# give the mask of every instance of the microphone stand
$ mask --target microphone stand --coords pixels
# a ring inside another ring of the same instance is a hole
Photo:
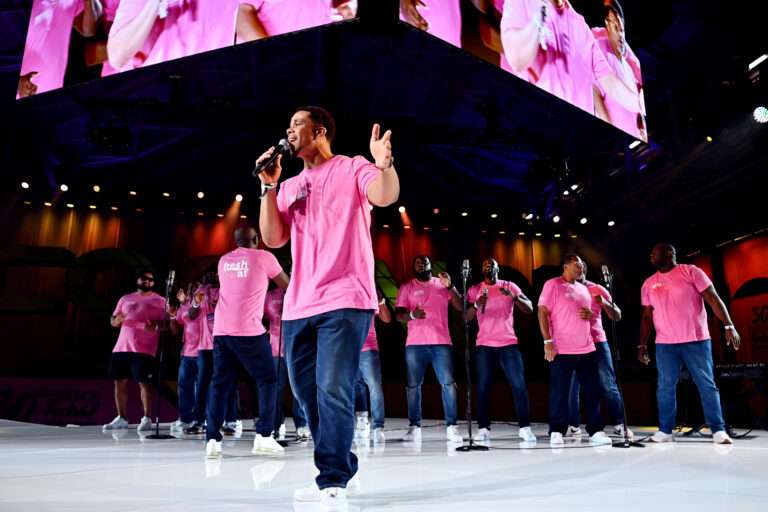
[[[145,439],[161,440],[176,439],[175,436],[168,434],[160,434],[160,423],[159,414],[160,398],[159,389],[162,381],[161,376],[164,359],[165,329],[159,329],[159,344],[158,366],[156,378],[153,405],[155,420],[155,430],[154,434],[148,435]],[[175,271],[171,270],[166,281],[165,306],[166,316],[170,300],[170,296],[172,291],[175,275]],[[169,322],[172,320],[169,317]]]
[[[283,361],[285,358],[282,354],[282,342],[283,338],[282,319],[282,312],[283,306],[281,303],[281,322],[280,335],[278,339],[278,357],[277,380],[277,388],[275,408],[275,419],[279,411],[281,411],[281,400],[282,396],[281,379],[281,369],[283,365]],[[279,424],[278,426],[276,420],[274,425],[273,438],[283,447],[288,447],[288,442],[279,439]]]
[[[472,433],[472,421],[471,404],[472,382],[470,368],[470,347],[468,331],[469,331],[469,323],[467,317],[467,281],[469,276],[470,270],[468,265],[462,265],[462,280],[463,284],[462,295],[462,315],[464,330],[465,354],[465,368],[467,379],[467,408],[468,430],[468,445],[463,445],[455,449],[460,452],[481,451],[488,451],[489,447],[484,445],[474,444]]]
[[[622,388],[619,368],[620,356],[618,348],[618,343],[617,330],[615,316],[611,316],[611,327],[613,343],[608,342],[614,363],[614,371],[616,378],[616,383],[622,403],[623,425],[623,439],[619,441],[614,441],[611,445],[615,448],[629,448],[631,447],[644,448],[644,444],[634,441],[629,438],[628,431],[626,405]],[[613,301],[614,292],[613,287],[613,275],[608,272],[607,267],[603,277],[611,298],[609,305],[615,310],[615,305]]]

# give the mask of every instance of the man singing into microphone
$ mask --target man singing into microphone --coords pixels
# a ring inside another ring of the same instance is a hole
[[[526,314],[531,314],[533,310],[532,303],[515,283],[498,279],[499,267],[498,262],[492,258],[488,258],[482,263],[483,281],[471,287],[468,292],[468,301],[474,305],[468,311],[468,321],[477,318],[479,328],[476,355],[478,391],[478,423],[479,431],[474,440],[482,442],[490,442],[490,428],[489,397],[494,374],[496,367],[500,364],[512,388],[519,427],[519,437],[526,442],[533,442],[537,439],[530,427],[530,408],[522,357],[518,347],[518,340],[514,330],[513,315],[515,307]]]
[[[574,373],[584,389],[587,416],[587,430],[592,444],[611,444],[610,438],[602,431],[604,427],[599,412],[600,388],[596,350],[591,334],[592,298],[587,287],[577,281],[583,272],[582,259],[577,254],[566,254],[563,260],[563,275],[546,281],[540,295],[538,306],[538,316],[541,333],[544,339],[544,357],[550,364],[550,444],[555,447],[563,445],[568,421],[568,394]]]
[[[457,404],[456,385],[453,373],[451,341],[448,325],[448,304],[458,311],[463,309],[460,294],[452,284],[451,276],[444,272],[437,277],[432,277],[431,257],[423,255],[414,258],[413,269],[416,278],[404,284],[400,288],[396,303],[396,317],[398,321],[407,323],[408,329],[406,344],[407,390],[409,428],[403,440],[421,442],[421,388],[428,365],[432,366],[442,389],[442,396],[446,427],[446,439],[450,442],[459,443],[463,441],[457,426]]]
[[[371,217],[370,205],[389,206],[399,197],[399,181],[393,162],[389,130],[381,136],[379,124],[374,124],[370,140],[373,164],[361,156],[351,157],[333,154],[331,147],[335,134],[335,123],[330,113],[319,107],[310,106],[297,109],[286,132],[293,154],[303,160],[304,171],[283,182],[277,194],[276,189],[282,170],[279,157],[259,175],[262,185],[260,228],[267,247],[281,247],[290,239],[294,265],[291,283],[286,293],[283,316],[283,330],[290,381],[306,413],[315,444],[314,457],[319,474],[312,485],[295,493],[296,501],[321,501],[330,506],[343,506],[346,502],[346,487],[357,471],[357,457],[350,451],[353,439],[355,386],[362,347],[378,305],[374,281],[374,262],[370,229]],[[270,159],[272,148],[257,159],[257,166]]]
[[[258,237],[254,227],[238,227],[234,232],[237,248],[221,257],[218,266],[220,286],[214,321],[214,366],[206,426],[206,455],[211,458],[220,456],[222,435],[219,431],[225,416],[224,408],[231,395],[237,375],[239,361],[259,387],[259,418],[252,453],[280,453],[284,450],[271,435],[274,426],[277,386],[277,381],[269,338],[262,323],[262,319],[269,280],[273,280],[279,288],[288,287],[288,279],[273,254],[258,249]]]
[[[610,347],[607,342],[607,337],[602,322],[602,311],[612,320],[621,321],[621,310],[614,302],[608,290],[596,283],[587,280],[587,264],[583,261],[583,271],[577,281],[586,286],[592,299],[591,304],[592,317],[590,321],[590,328],[592,339],[595,345],[602,395],[608,405],[608,413],[614,424],[613,430],[614,434],[624,437],[624,428],[623,401],[617,385]],[[577,436],[581,435],[580,424],[580,406],[579,397],[580,387],[578,379],[574,376],[572,380],[569,401],[569,426],[566,436]],[[632,439],[633,433],[628,430],[628,437]],[[608,267],[604,267],[606,274]]]
[[[676,387],[683,364],[687,368],[699,392],[705,419],[713,435],[713,441],[718,444],[731,444],[732,440],[726,431],[720,401],[719,390],[714,380],[711,341],[704,302],[708,304],[718,318],[725,326],[726,343],[738,351],[740,344],[740,337],[734,326],[727,309],[717,293],[709,277],[697,266],[676,263],[676,249],[670,244],[657,244],[652,250],[649,261],[658,271],[645,281],[641,289],[642,317],[638,350],[638,360],[647,365],[651,361],[646,350],[653,329],[656,333],[656,362],[658,371],[657,398],[659,413],[659,430],[650,439],[656,443],[675,441],[672,432],[675,426],[676,406]]]

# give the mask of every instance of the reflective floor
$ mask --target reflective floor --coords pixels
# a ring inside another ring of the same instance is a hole
[[[534,426],[540,441],[534,445],[520,446],[515,425],[494,424],[490,452],[459,453],[445,441],[445,427],[437,422],[426,422],[421,444],[401,443],[407,424],[403,419],[387,420],[386,444],[356,443],[355,450],[360,459],[361,495],[350,499],[349,511],[547,511],[552,510],[625,512],[629,510],[662,511],[715,511],[768,510],[768,433],[760,430],[728,447],[714,446],[706,436],[680,437],[676,443],[635,448],[590,447],[586,439],[569,441],[563,449],[550,449],[545,425]],[[226,440],[222,460],[205,461],[203,438],[163,440],[142,439],[133,428],[114,435],[95,427],[56,428],[0,420],[0,511],[143,511],[247,511],[324,510],[318,505],[293,505],[292,491],[309,483],[315,475],[311,443],[291,444],[283,456],[256,456],[249,454],[253,433],[247,430],[238,438]],[[640,436],[651,432],[635,429]]]

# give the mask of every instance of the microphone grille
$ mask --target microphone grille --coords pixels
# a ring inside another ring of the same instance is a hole
[[[284,150],[285,151],[290,151],[291,147],[289,141],[288,143],[287,139],[283,138],[278,142],[278,146]]]

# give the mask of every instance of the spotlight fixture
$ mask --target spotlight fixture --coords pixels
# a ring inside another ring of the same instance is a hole
[[[558,233],[556,233],[555,235],[554,233],[554,238],[559,238],[562,236]]]
[[[580,220],[580,224],[584,225],[585,224],[589,221],[588,220],[586,217],[582,217]]]
[[[60,187],[59,187],[62,192],[64,192],[68,191],[68,186],[65,184],[61,184]]]
[[[569,196],[570,194],[571,193],[567,190],[564,190],[563,192],[563,196]]]
[[[390,227],[390,225],[388,224],[384,224],[381,226],[385,229],[389,229]]]
[[[74,208],[75,205],[72,203],[67,203],[66,206],[68,208]]]
[[[29,206],[30,205],[32,204],[31,201],[26,200],[22,202],[24,203],[24,204]]]
[[[574,185],[570,185],[572,186],[570,187],[572,191],[576,191],[579,187],[579,185],[577,184],[572,184]]]
[[[406,212],[406,210],[405,206],[402,206],[398,207],[398,212],[401,213],[401,214]]]
[[[534,234],[536,235],[534,236],[541,237],[542,235],[542,233],[538,232]]]
[[[749,63],[748,67],[748,71],[751,71],[758,66],[767,59],[768,59],[768,55],[767,54],[763,54],[757,58],[750,63]]]
[[[631,143],[628,146],[630,150],[632,150],[639,146],[641,143],[641,141],[640,140],[636,140]]]
[[[518,235],[521,236],[525,236],[525,232],[518,232]]]
[[[110,210],[111,209],[113,211],[117,211],[118,209],[118,207],[116,206],[111,206]]]
[[[26,190],[27,189],[31,188],[30,187],[29,183],[24,181],[25,182],[21,182],[21,188]]]
[[[525,220],[529,220],[533,219],[534,215],[533,213],[529,213],[525,216]]]
[[[97,208],[96,205],[89,205],[89,209],[94,210]]]
[[[243,195],[241,194],[236,194],[235,198],[236,202],[242,202],[243,200]]]
[[[706,142],[708,143],[712,143],[713,142],[713,138],[711,136],[707,136],[706,138]]]
[[[615,224],[616,224],[614,220],[610,220],[607,224],[610,228],[611,227],[615,226]]]
[[[197,212],[197,215],[202,217],[204,214],[203,212]]]
[[[163,197],[169,198],[172,195],[168,192],[164,192],[162,193]]]
[[[438,208],[434,208],[432,213],[436,215],[440,213],[440,209]]]
[[[224,214],[220,213],[218,214],[217,215],[218,218],[223,218],[224,216]]]
[[[93,191],[97,193],[101,191],[101,187],[99,185],[95,185],[92,187]]]
[[[240,219],[247,219],[247,215],[240,215]]]
[[[131,190],[130,192],[129,190],[129,195],[134,196],[138,195],[137,194],[137,192],[133,190]]]
[[[430,227],[428,226],[426,226],[424,227],[423,228],[424,231],[429,231],[430,229]]]
[[[556,215],[552,217],[552,221],[555,223],[559,223],[560,219],[560,216],[558,215]]]
[[[499,235],[504,235],[507,233],[504,231],[499,231],[499,233],[498,231]]]
[[[410,225],[404,225],[404,229],[408,230],[412,228],[411,227]]]
[[[49,207],[53,206],[52,205],[52,203],[50,202],[44,202],[44,206]]]
[[[762,124],[768,123],[768,109],[764,106],[758,106],[753,112],[753,116],[756,122]]]
[[[498,218],[498,214],[494,213],[493,213],[489,216],[493,219],[494,219]]]
[[[204,192],[200,191],[201,192],[198,192],[196,196],[197,196],[198,199],[203,199],[205,196]]]
[[[468,212],[464,211],[465,212],[461,212],[461,216],[463,217],[467,217],[468,216]]]

